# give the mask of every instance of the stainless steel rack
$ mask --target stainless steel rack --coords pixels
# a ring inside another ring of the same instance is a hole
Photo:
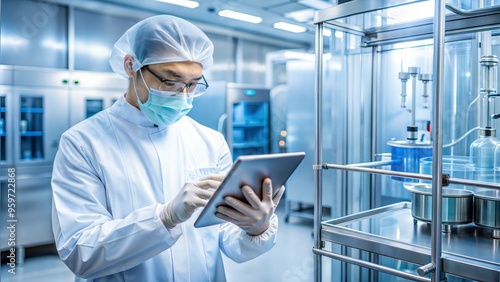
[[[440,0],[436,0],[433,19],[397,25],[368,28],[347,24],[343,19],[353,16],[414,3],[422,0],[355,0],[319,11],[315,15],[316,36],[315,43],[316,62],[315,93],[315,161],[313,166],[315,187],[314,234],[314,281],[322,281],[322,257],[327,257],[400,277],[417,281],[441,281],[446,273],[463,278],[484,281],[500,281],[500,243],[486,234],[488,230],[479,228],[472,224],[461,226],[451,236],[459,234],[458,239],[443,243],[441,212],[441,205],[443,178],[441,158],[443,154],[442,126],[443,90],[443,62],[445,37],[451,35],[463,35],[469,32],[480,32],[500,27],[500,7],[495,7],[466,11],[457,8]],[[324,163],[322,153],[322,133],[323,53],[324,49],[323,34],[324,27],[353,34],[362,37],[363,46],[377,48],[385,44],[432,38],[434,47],[433,82],[433,127],[432,156],[435,161],[432,170],[432,177],[413,173],[407,173],[368,168],[370,163],[345,165]],[[432,184],[433,201],[432,206],[432,220],[431,224],[414,222],[409,211],[411,204],[405,202],[322,222],[322,175],[324,169],[332,169],[398,176],[419,179],[433,179]],[[371,261],[359,259],[327,250],[324,246],[326,242],[404,261],[420,265],[417,271],[418,275],[380,265]],[[500,189],[500,185],[457,179],[450,179],[455,183],[460,183],[492,189]],[[396,237],[389,229],[396,227],[405,234]],[[386,218],[391,218],[391,225],[383,225]],[[446,9],[454,13],[445,15]]]

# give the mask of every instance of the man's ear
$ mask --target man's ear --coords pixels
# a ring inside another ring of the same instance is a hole
[[[129,77],[130,78],[135,78],[136,73],[137,72],[133,71],[133,65],[134,59],[131,55],[127,54],[124,58],[124,67],[125,71]]]

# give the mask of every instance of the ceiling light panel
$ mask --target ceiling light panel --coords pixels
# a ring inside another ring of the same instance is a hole
[[[302,26],[296,25],[295,25],[283,22],[276,22],[278,23],[274,23],[273,27],[277,29],[279,29],[295,33],[301,33],[306,31],[308,29]]]
[[[335,5],[333,3],[319,0],[301,0],[297,2],[308,7],[310,7],[319,10],[325,9],[331,7]]]
[[[218,15],[224,17],[233,19],[252,23],[256,24],[262,22],[262,18],[260,17],[255,16],[243,13],[230,10],[222,10],[218,12]]]
[[[315,10],[313,9],[304,9],[296,11],[287,13],[284,14],[285,17],[293,20],[299,22],[311,22],[314,18]]]
[[[195,1],[187,0],[157,0],[155,1],[171,4],[181,6],[188,8],[195,8],[199,6],[199,3]]]

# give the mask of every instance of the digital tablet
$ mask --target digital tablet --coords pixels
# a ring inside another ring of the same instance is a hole
[[[273,196],[277,193],[279,189],[287,180],[305,157],[305,152],[297,152],[293,153],[286,153],[239,156],[226,176],[222,181],[220,185],[202,211],[194,224],[195,227],[203,227],[227,222],[215,216],[216,208],[220,205],[227,205],[224,201],[224,197],[231,196],[246,202],[245,198],[241,191],[241,187],[246,184],[253,188],[257,195],[262,199],[262,192],[261,194],[262,183],[265,178],[269,178],[272,180]]]

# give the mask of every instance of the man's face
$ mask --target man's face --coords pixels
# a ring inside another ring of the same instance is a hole
[[[162,90],[167,90],[174,85],[184,85],[181,83],[174,83],[177,82],[182,82],[188,84],[202,82],[202,67],[199,63],[193,62],[173,62],[169,63],[165,63],[148,65],[149,72],[144,66],[140,71],[137,72],[136,83],[137,94],[139,95],[141,102],[145,103],[148,99],[148,93],[149,89],[146,87]],[[181,93],[186,93],[187,89],[184,89]],[[141,74],[144,79],[142,81]],[[144,85],[144,80],[147,85]],[[164,81],[162,86],[162,80]],[[154,74],[156,74],[156,78]]]

